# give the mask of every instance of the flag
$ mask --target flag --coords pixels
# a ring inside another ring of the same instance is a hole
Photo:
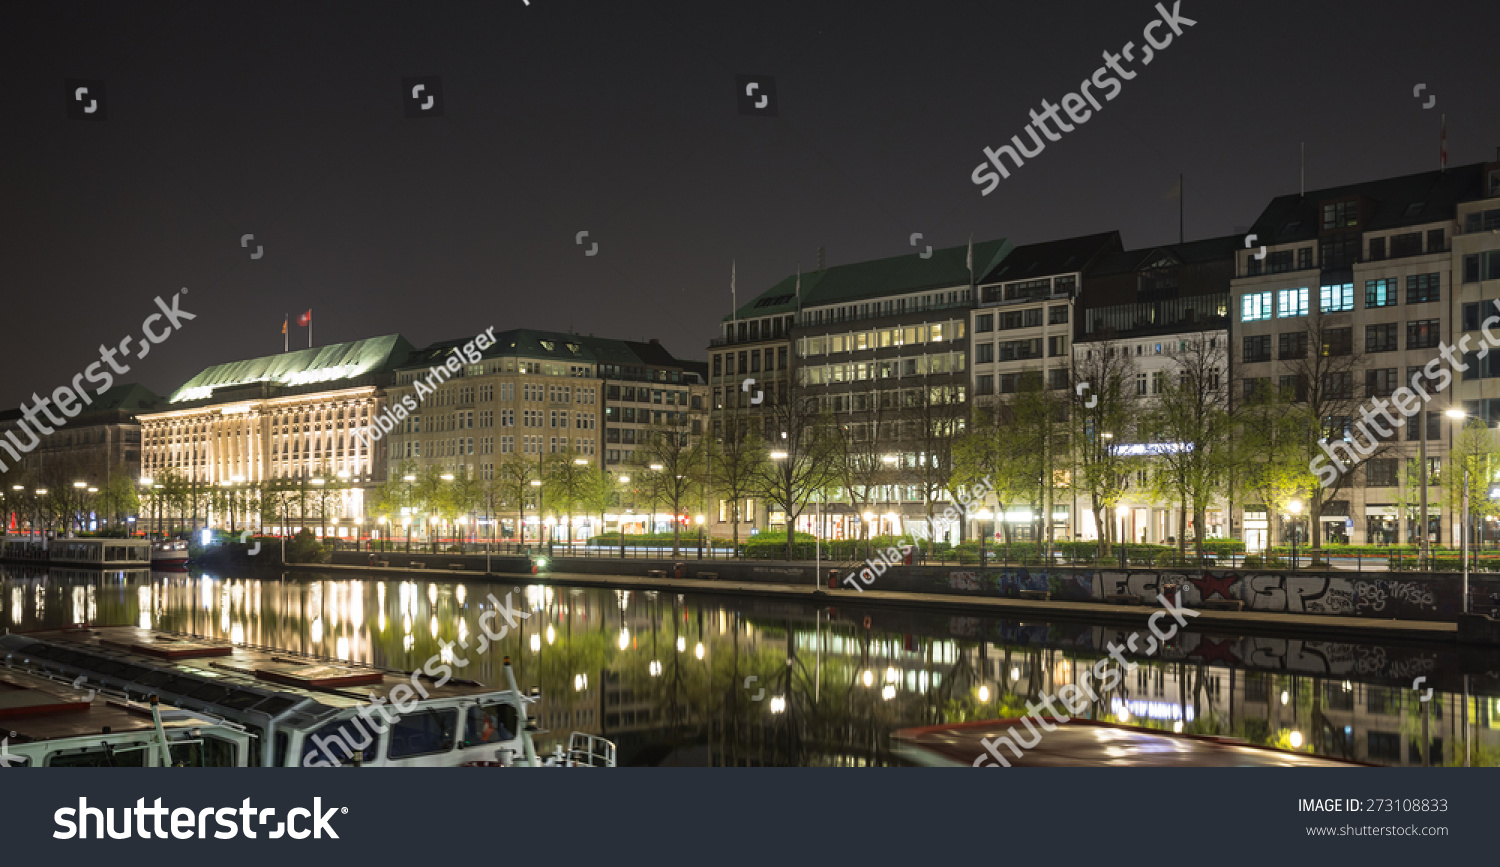
[[[284,314],[284,320],[281,332],[284,338],[284,351],[289,351],[289,337],[288,333],[289,321],[289,314]]]
[[[974,267],[973,252],[972,233],[969,238],[966,262],[970,277],[971,288],[974,284]]]
[[[800,264],[798,265],[795,290],[798,308],[800,309]]]
[[[298,321],[299,326],[305,327],[311,325],[312,313],[311,308],[304,313],[300,315]]]
[[[283,328],[282,326],[281,333],[285,336],[288,332],[288,328],[289,314],[284,319]]]

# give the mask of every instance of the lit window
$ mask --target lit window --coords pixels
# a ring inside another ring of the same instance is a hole
[[[1272,293],[1268,291],[1253,293],[1247,293],[1242,299],[1242,321],[1252,321],[1263,320],[1272,318]]]
[[[1308,315],[1308,288],[1303,288],[1279,290],[1277,294],[1277,315],[1281,317],[1295,317]]]
[[[1325,313],[1331,313],[1349,311],[1354,309],[1353,293],[1353,283],[1347,283],[1338,285],[1328,285],[1320,287],[1320,312]]]

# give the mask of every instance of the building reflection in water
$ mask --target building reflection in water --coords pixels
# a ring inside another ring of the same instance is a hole
[[[615,739],[624,765],[892,765],[888,734],[902,727],[1024,715],[1028,700],[1055,693],[1126,635],[1116,627],[812,607],[776,600],[499,583],[360,579],[314,575],[262,580],[203,574],[0,567],[0,622],[18,631],[76,623],[135,624],[405,670],[501,684],[503,658],[511,656],[522,691],[539,686],[542,698],[530,709],[540,728],[539,747],[546,750],[576,729]],[[1099,718],[1180,732],[1230,735],[1259,743],[1386,765],[1462,764],[1467,714],[1472,764],[1500,765],[1500,679],[1464,674],[1458,653],[1449,647],[1404,647],[1297,639],[1184,633],[1133,671],[1091,710]],[[507,592],[514,611],[531,615],[502,630]],[[1437,691],[1428,703],[1410,685],[1419,674]],[[504,636],[489,642],[482,623]]]

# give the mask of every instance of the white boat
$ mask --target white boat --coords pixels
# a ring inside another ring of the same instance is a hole
[[[52,565],[112,568],[148,568],[152,561],[151,543],[143,539],[111,538],[107,537],[32,539],[18,537],[5,539],[0,545],[0,559],[11,561],[44,561]]]
[[[179,570],[186,569],[189,559],[188,543],[181,540],[167,540],[154,543],[151,550],[151,564],[153,569],[162,570]]]
[[[251,738],[243,728],[207,714],[189,713],[155,702],[141,703],[99,692],[82,682],[75,683],[21,670],[10,664],[0,668],[0,690],[5,696],[0,712],[0,767],[244,767],[251,754]]]
[[[0,651],[11,664],[70,680],[80,676],[136,699],[153,693],[183,709],[211,714],[239,724],[256,739],[250,766],[305,767],[352,766],[415,767],[544,765],[535,752],[525,708],[530,699],[519,692],[506,659],[506,690],[454,678],[441,685],[422,675],[200,637],[127,626],[66,628],[0,636]],[[603,744],[589,745],[588,758],[607,753]],[[608,743],[607,758],[613,764],[615,746]],[[399,713],[393,710],[396,700],[406,707]]]

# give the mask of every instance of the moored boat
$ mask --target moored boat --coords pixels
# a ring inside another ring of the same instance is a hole
[[[153,543],[151,551],[151,567],[156,570],[169,571],[181,571],[187,568],[189,560],[189,551],[187,542],[180,540],[166,540]]]
[[[0,667],[0,729],[0,767],[240,767],[246,765],[251,749],[251,738],[242,728],[207,714],[187,712],[149,700],[144,703],[98,692],[82,681],[68,682],[8,666]]]
[[[436,766],[542,764],[536,754],[525,712],[528,699],[518,691],[506,660],[508,688],[497,689],[454,677],[440,684],[421,672],[409,673],[325,658],[131,626],[95,627],[84,626],[0,636],[0,651],[11,665],[66,679],[82,676],[132,699],[155,693],[183,709],[211,714],[239,724],[256,739],[250,766]],[[589,745],[587,764],[597,764],[594,754],[605,755],[603,745]],[[613,764],[613,744],[608,744],[607,758]]]

